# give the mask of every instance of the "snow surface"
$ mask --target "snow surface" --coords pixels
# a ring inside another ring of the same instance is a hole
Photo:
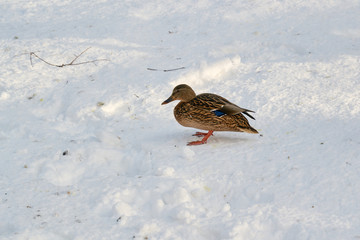
[[[248,239],[317,239],[360,239],[360,4],[358,0],[234,0],[136,1],[0,0],[0,154],[0,239],[60,240],[111,239]],[[196,130],[180,126],[174,119],[172,111],[175,104],[161,105],[178,83],[190,84],[197,93],[210,92],[221,95],[242,107],[256,111],[256,121],[250,120],[251,125],[260,131],[259,135],[216,131],[206,145],[189,147],[185,144],[196,139],[192,135]],[[61,68],[50,66],[34,56],[30,63],[30,51],[52,64],[68,64],[87,47],[91,47],[76,62],[104,59],[108,60]]]

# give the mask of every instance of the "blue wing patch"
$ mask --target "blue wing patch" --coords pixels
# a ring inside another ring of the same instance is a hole
[[[221,117],[227,114],[219,110],[212,110],[212,111],[216,116]]]

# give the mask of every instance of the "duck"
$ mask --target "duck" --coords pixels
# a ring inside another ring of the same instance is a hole
[[[209,93],[204,93],[197,95],[191,87],[185,84],[179,84],[173,90],[171,96],[164,101],[161,105],[164,105],[177,100],[181,101],[174,107],[174,115],[177,122],[183,126],[207,131],[209,132],[197,132],[192,136],[202,137],[202,139],[198,141],[194,141],[187,143],[188,146],[205,144],[214,131],[221,131],[244,132],[253,134],[257,134],[259,132],[250,125],[248,120],[244,115],[254,120],[256,119],[249,113],[255,113],[254,111],[239,107],[225,98],[215,94]]]

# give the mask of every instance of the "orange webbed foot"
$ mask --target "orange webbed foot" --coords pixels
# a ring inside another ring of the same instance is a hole
[[[197,136],[199,137],[204,136],[202,140],[198,141],[189,142],[187,145],[190,146],[197,145],[201,145],[206,143],[208,138],[212,135],[213,135],[213,131],[210,130],[208,133],[197,132],[192,136]]]

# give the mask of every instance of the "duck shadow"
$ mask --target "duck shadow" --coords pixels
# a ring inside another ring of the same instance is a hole
[[[210,144],[214,143],[219,144],[234,144],[239,143],[237,144],[244,143],[253,143],[257,142],[258,138],[259,137],[253,136],[242,136],[238,134],[224,133],[216,133],[216,132],[208,139],[207,143]],[[200,138],[202,137],[191,136],[191,138],[187,138],[191,141],[194,141],[202,139]]]

